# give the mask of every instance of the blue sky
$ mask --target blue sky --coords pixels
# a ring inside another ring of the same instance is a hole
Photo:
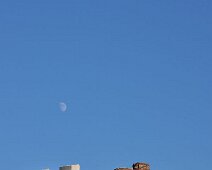
[[[0,0],[0,7],[0,141],[0,159],[1,169],[32,170],[40,170],[46,167],[57,170],[59,166],[66,164],[79,163],[82,170],[112,170],[117,167],[130,166],[133,162],[142,161],[150,163],[151,170],[210,169],[212,160],[212,114],[212,66],[212,2],[208,0],[180,0],[176,1],[164,0],[160,1],[152,0],[109,0],[105,1],[93,0],[88,1],[82,0],[57,1],[42,0],[30,1]],[[67,112],[60,112],[58,103],[62,101],[66,102],[68,106]]]

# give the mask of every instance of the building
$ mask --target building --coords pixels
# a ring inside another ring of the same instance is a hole
[[[136,162],[138,163],[134,163],[132,166],[132,168],[117,168],[113,170],[150,170],[150,168],[149,164],[141,162]]]
[[[115,168],[117,169],[113,169],[116,170],[133,170],[133,168]]]
[[[150,165],[146,163],[140,162],[136,162],[138,163],[134,163],[132,166],[132,168],[127,168],[123,167],[114,169],[115,170],[150,170]],[[68,165],[60,167],[59,170],[80,170],[80,165],[78,164],[74,165]]]
[[[74,165],[68,165],[60,167],[59,170],[80,170],[80,165],[78,164]]]

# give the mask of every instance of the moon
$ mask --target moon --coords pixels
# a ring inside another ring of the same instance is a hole
[[[60,110],[63,112],[65,112],[67,110],[67,106],[66,103],[62,102],[60,102],[59,105]]]

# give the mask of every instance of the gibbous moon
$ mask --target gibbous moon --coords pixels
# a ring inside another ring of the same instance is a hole
[[[67,106],[66,103],[62,102],[60,102],[59,105],[60,110],[63,112],[65,112],[67,110]]]

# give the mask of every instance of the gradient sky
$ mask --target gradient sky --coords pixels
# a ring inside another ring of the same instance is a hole
[[[107,0],[103,1],[97,0],[37,0],[33,1],[25,0],[0,0],[0,7],[0,154],[0,169],[37,170],[48,167],[52,170],[57,170],[60,165],[79,163],[82,170],[112,170],[117,167],[130,166],[133,162],[142,161],[150,163],[152,170],[174,170],[185,169],[190,170],[211,169],[212,155],[212,33],[212,0],[206,0]],[[66,112],[61,112],[58,104],[63,101],[69,106]]]

